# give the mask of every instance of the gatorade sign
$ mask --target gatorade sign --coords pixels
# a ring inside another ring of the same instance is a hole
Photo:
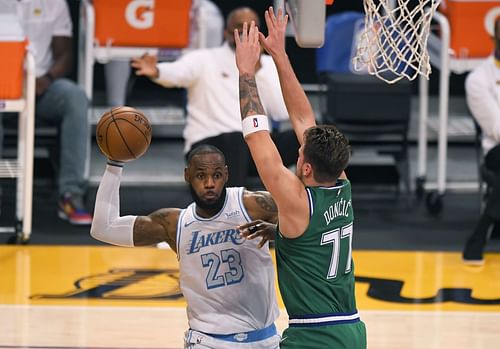
[[[94,0],[94,6],[96,22],[95,29],[95,38],[99,46],[144,47],[183,48],[188,46],[189,41],[190,13],[192,0]]]
[[[154,8],[155,0],[132,0],[127,6],[125,12],[125,17],[128,24],[132,27],[138,29],[145,29],[152,28],[154,23]]]

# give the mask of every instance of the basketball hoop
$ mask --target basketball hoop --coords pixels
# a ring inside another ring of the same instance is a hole
[[[358,71],[366,71],[389,83],[394,83],[404,78],[412,81],[420,74],[428,79],[431,69],[427,47],[427,43],[432,17],[441,0],[420,0],[416,1],[406,0],[364,0],[365,18],[364,29],[359,36],[356,54],[353,60],[354,69]]]

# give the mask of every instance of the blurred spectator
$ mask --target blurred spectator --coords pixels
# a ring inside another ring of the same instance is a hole
[[[198,145],[209,144],[221,149],[224,154],[231,174],[229,186],[249,185],[248,175],[256,175],[255,166],[242,136],[238,87],[239,75],[235,61],[234,29],[241,30],[244,22],[254,21],[259,24],[259,18],[253,10],[247,7],[234,9],[228,16],[224,33],[225,41],[221,47],[196,50],[186,54],[174,62],[157,63],[157,58],[149,55],[133,59],[132,66],[137,69],[136,75],[147,76],[165,87],[185,87],[188,92],[187,115],[186,126],[183,133],[185,142],[185,154]],[[261,55],[256,78],[262,102],[267,114],[276,121],[288,120],[288,115],[283,99],[275,65],[269,55]],[[295,164],[297,157],[298,143],[293,130],[273,133],[273,138],[286,166]]]
[[[72,24],[68,6],[65,0],[23,0],[15,2],[17,13],[35,58],[36,72],[36,122],[41,121],[54,125],[58,128],[60,141],[60,163],[58,183],[59,198],[58,203],[58,213],[60,218],[67,220],[72,224],[90,225],[92,218],[84,207],[83,197],[86,192],[86,180],[85,176],[89,137],[88,110],[88,101],[84,91],[73,82],[65,77],[71,72],[73,63]]]
[[[223,39],[224,23],[223,17],[219,9],[214,3],[209,0],[193,0],[191,15],[192,19],[190,33],[190,48],[204,48],[217,47],[221,45]],[[112,107],[125,105],[130,75],[130,63],[128,59],[118,60],[112,60],[104,66],[106,85],[106,99],[107,105]]]
[[[495,174],[495,180],[490,183],[491,190],[487,197],[486,205],[472,234],[467,241],[463,253],[463,260],[470,264],[484,264],[483,253],[486,244],[496,223],[500,222],[500,18],[496,18],[495,22],[493,39],[495,44],[495,50],[492,56],[487,59],[467,76],[465,86],[467,102],[473,116],[481,128],[483,136],[482,143],[485,156],[484,163],[485,168]]]

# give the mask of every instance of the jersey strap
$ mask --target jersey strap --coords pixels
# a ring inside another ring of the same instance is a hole
[[[214,338],[225,341],[243,343],[247,343],[259,341],[264,340],[278,334],[274,323],[269,326],[262,329],[252,331],[233,334],[223,335],[212,334],[204,333]]]
[[[356,311],[352,313],[340,313],[318,314],[295,316],[289,316],[289,327],[310,327],[332,325],[344,324],[351,323],[355,323],[360,321],[359,313]]]

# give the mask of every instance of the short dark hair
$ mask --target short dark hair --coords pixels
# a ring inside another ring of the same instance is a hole
[[[225,29],[228,29],[230,23],[236,15],[242,12],[246,12],[246,11],[250,12],[255,16],[257,20],[255,24],[260,27],[260,19],[257,13],[253,8],[246,6],[242,6],[240,7],[234,8],[234,9],[230,11],[226,18]]]
[[[312,165],[314,172],[314,178],[318,183],[331,181],[337,179],[346,168],[350,158],[351,150],[348,139],[333,125],[320,125],[311,127],[304,132],[304,160]]]
[[[190,150],[187,156],[187,163],[190,164],[192,160],[193,157],[198,155],[213,154],[215,153],[220,155],[222,159],[224,165],[226,164],[225,157],[222,151],[216,147],[212,145],[208,144],[202,144]]]

